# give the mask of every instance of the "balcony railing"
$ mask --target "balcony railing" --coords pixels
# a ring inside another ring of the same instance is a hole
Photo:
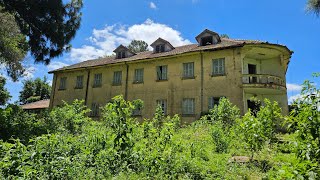
[[[243,84],[261,84],[272,85],[276,85],[286,87],[286,84],[284,79],[277,76],[265,74],[243,74],[242,80],[243,82]]]

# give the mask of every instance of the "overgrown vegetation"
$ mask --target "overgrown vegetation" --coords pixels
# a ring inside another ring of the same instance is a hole
[[[23,81],[23,85],[22,89],[19,93],[19,102],[22,104],[32,103],[33,102],[46,99],[50,99],[51,88],[51,84],[47,81],[47,77],[45,75],[43,79],[39,78],[33,79],[35,80],[30,79]]]
[[[154,117],[139,123],[132,115],[134,108],[143,106],[141,101],[126,101],[120,96],[114,97],[112,101],[102,108],[102,118],[98,121],[94,121],[87,117],[89,110],[84,106],[82,101],[77,100],[72,104],[68,104],[54,109],[49,113],[44,113],[40,115],[27,114],[14,105],[0,111],[1,122],[0,160],[0,177],[11,179],[21,178],[26,179],[137,179],[145,178],[150,179],[304,179],[319,179],[319,90],[309,82],[305,82],[303,92],[303,98],[296,102],[294,110],[290,116],[282,118],[281,111],[276,102],[265,100],[256,116],[249,112],[241,118],[239,109],[233,105],[225,98],[206,115],[199,120],[182,128],[179,116],[169,117],[164,116],[161,107],[156,108]],[[291,128],[291,133],[279,134],[279,126],[284,124]]]

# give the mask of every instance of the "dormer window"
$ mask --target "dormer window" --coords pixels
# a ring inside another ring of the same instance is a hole
[[[204,46],[213,44],[213,36],[205,36],[207,37],[202,37],[201,40],[201,46]]]
[[[156,45],[156,53],[165,52],[165,45],[163,44],[158,44],[160,45]]]
[[[153,51],[154,53],[158,53],[170,51],[174,49],[174,47],[167,41],[161,38],[159,38],[149,46],[153,47]]]
[[[206,29],[196,37],[196,39],[199,44],[199,46],[204,46],[217,44],[221,42],[220,36],[215,32],[211,31],[207,29]]]
[[[136,54],[132,52],[128,49],[128,48],[122,45],[120,45],[120,46],[116,48],[113,52],[116,53],[116,59],[118,59],[127,58],[132,56]]]
[[[119,51],[121,52],[117,52],[117,59],[119,59],[126,58],[126,54],[125,51]]]

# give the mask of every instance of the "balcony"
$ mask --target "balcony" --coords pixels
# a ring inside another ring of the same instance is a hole
[[[254,88],[264,88],[280,90],[286,90],[286,83],[284,79],[280,77],[272,75],[264,74],[243,74],[242,81],[243,83],[243,87]]]

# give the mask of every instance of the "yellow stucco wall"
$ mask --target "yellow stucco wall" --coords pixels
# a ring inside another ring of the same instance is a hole
[[[183,122],[192,122],[200,117],[201,111],[208,112],[208,98],[225,96],[234,104],[239,107],[242,113],[245,113],[246,99],[250,94],[245,94],[242,85],[243,62],[244,56],[242,53],[241,48],[216,51],[196,52],[171,57],[137,61],[116,64],[82,70],[75,70],[71,72],[56,72],[54,75],[54,88],[51,107],[61,104],[62,99],[67,102],[71,102],[75,99],[85,99],[88,73],[90,71],[89,85],[86,104],[90,108],[92,103],[97,103],[102,106],[106,104],[113,97],[121,94],[125,96],[126,88],[126,74],[128,66],[127,100],[140,99],[144,101],[144,108],[142,111],[142,118],[151,118],[155,112],[157,100],[163,99],[167,99],[167,109],[168,115],[172,115],[177,114],[182,115],[182,104],[183,98],[195,98],[195,115],[190,117],[183,117]],[[211,76],[212,72],[212,59],[225,58],[225,76]],[[183,63],[194,62],[194,79],[183,79]],[[157,75],[156,66],[167,65],[168,67],[167,81],[156,81]],[[144,68],[144,82],[139,84],[133,83],[135,69]],[[122,71],[122,84],[119,86],[112,86],[114,71]],[[93,88],[94,74],[102,73],[102,87]],[[84,85],[83,89],[74,89],[77,75],[84,75],[83,81]],[[66,90],[58,90],[61,77],[67,77],[67,86]],[[286,106],[285,102],[287,102],[286,91],[284,94],[280,95],[283,106]],[[203,66],[203,81],[201,78],[201,70]],[[201,86],[203,82],[203,91],[201,91]]]

